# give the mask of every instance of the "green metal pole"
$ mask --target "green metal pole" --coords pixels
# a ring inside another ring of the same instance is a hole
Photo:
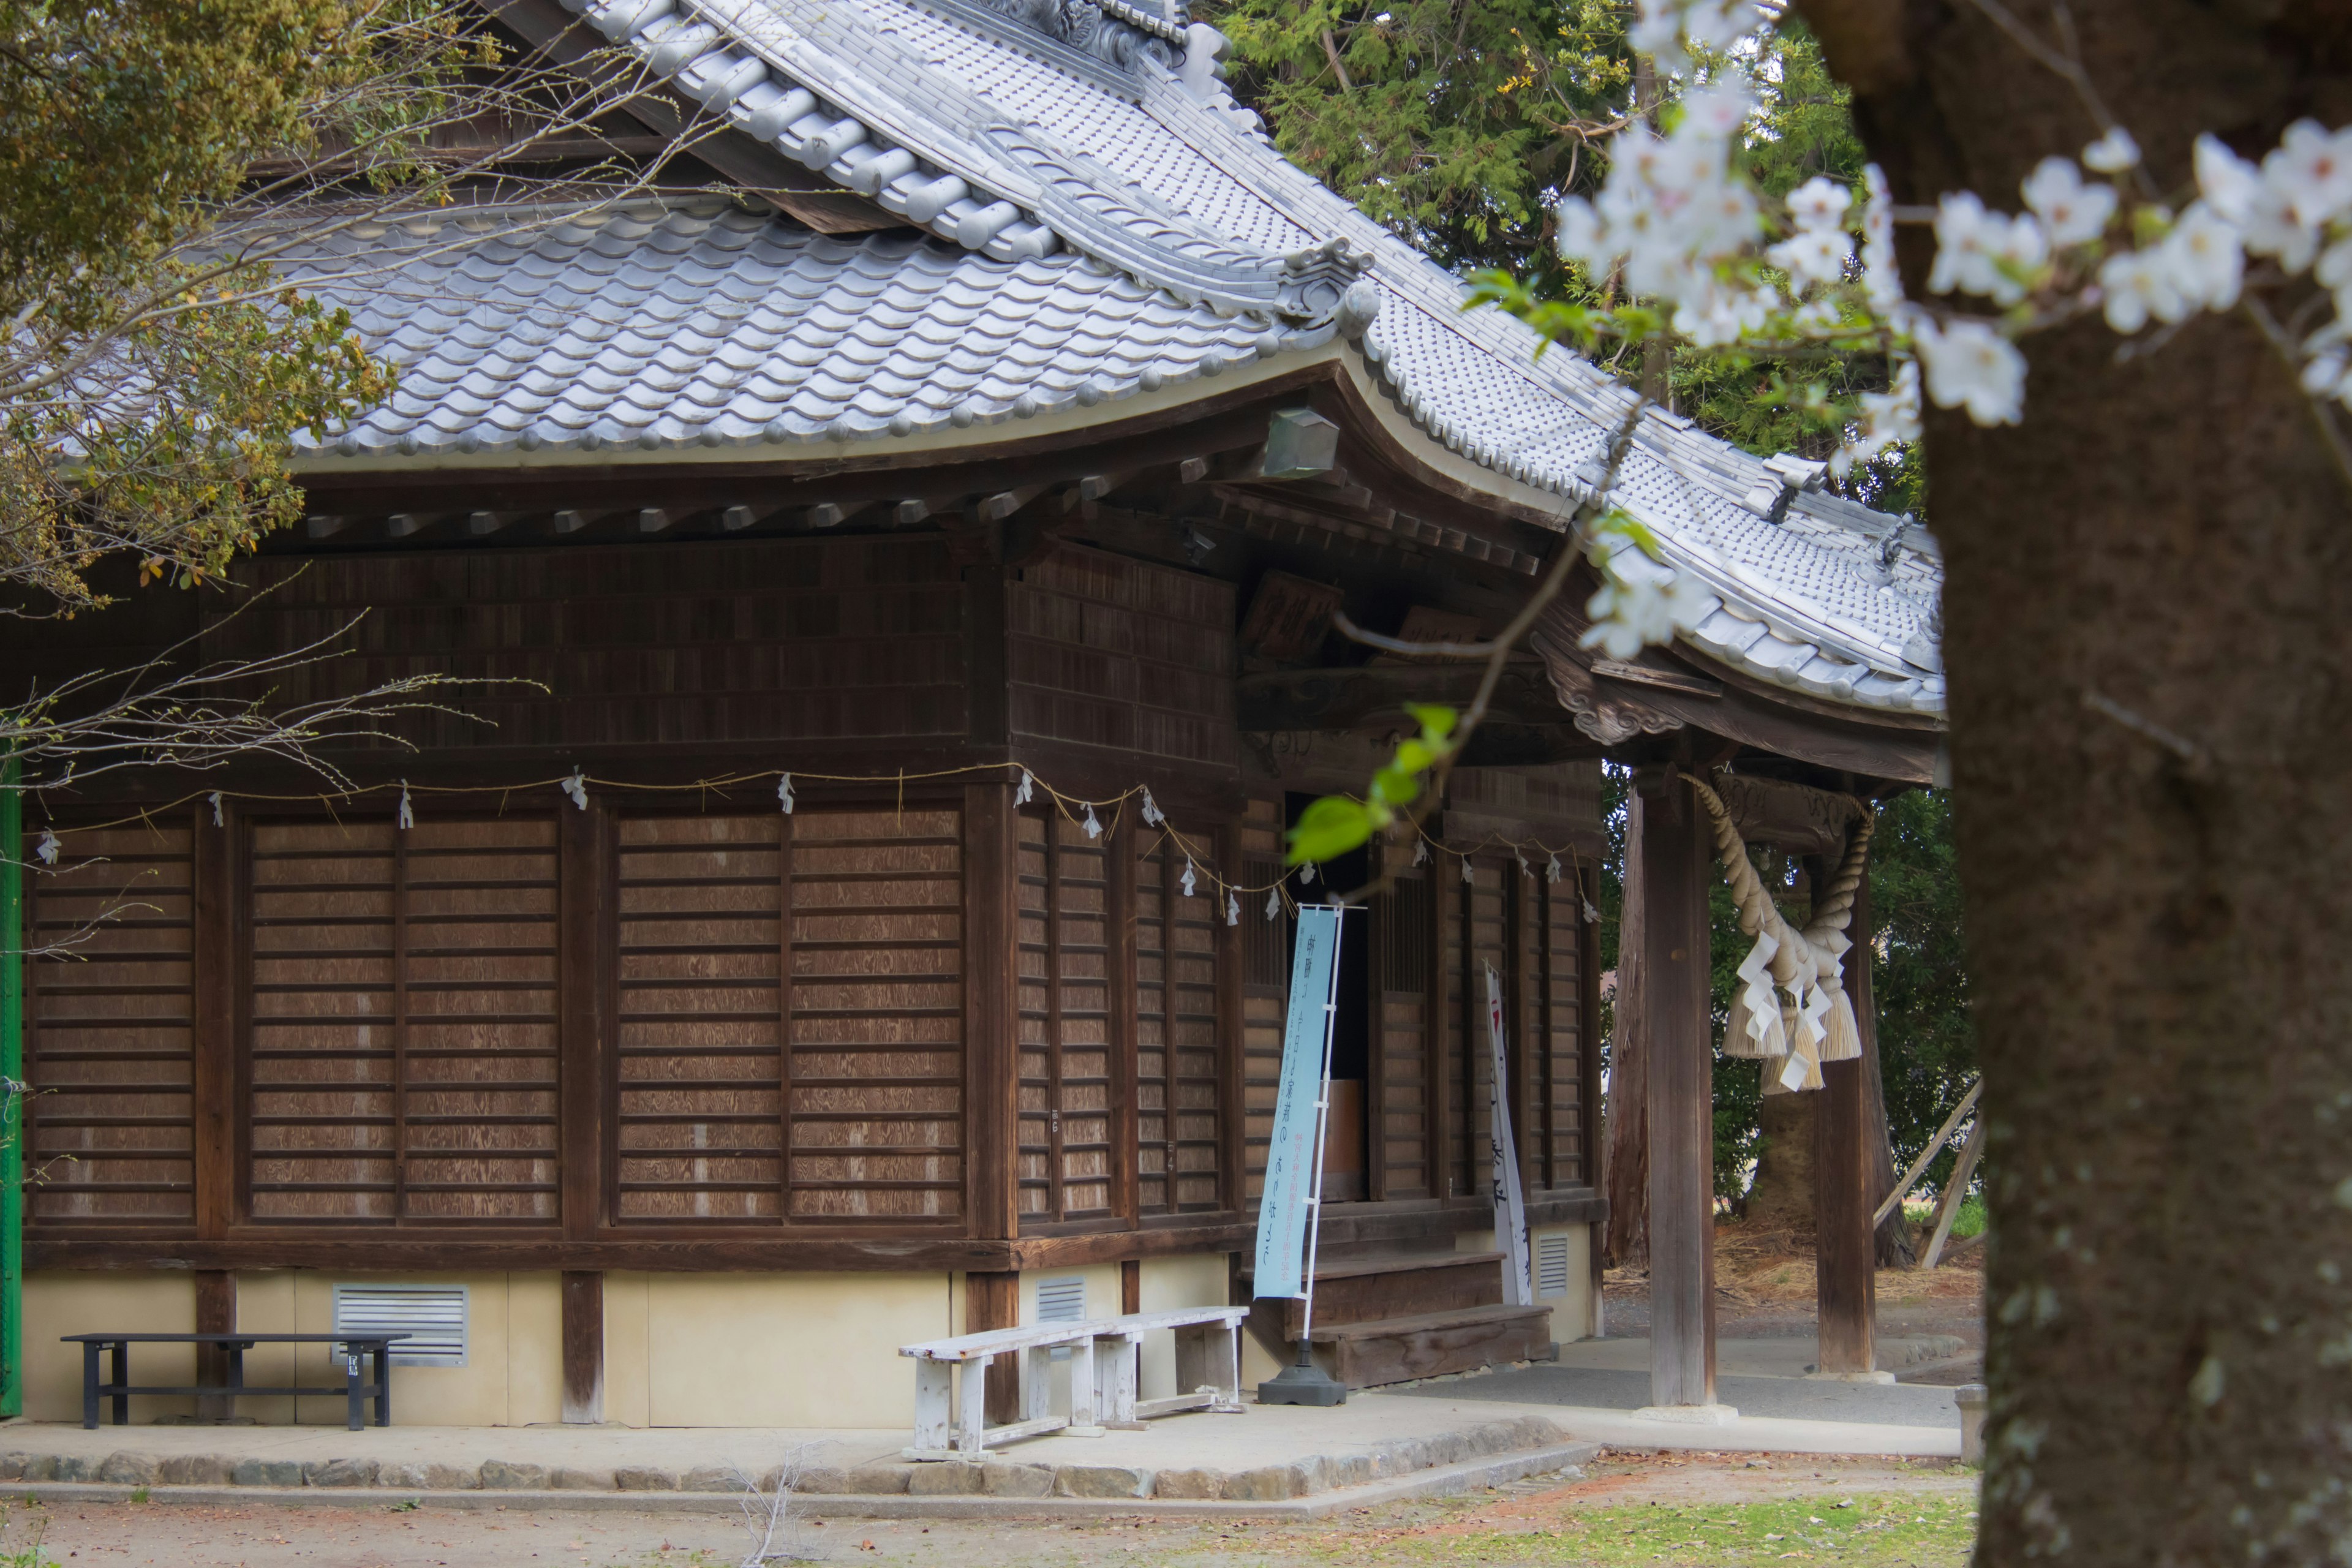
[[[21,1147],[24,1124],[23,1082],[23,899],[22,821],[19,760],[10,755],[0,766],[0,1075],[7,1083],[0,1091],[0,1416],[19,1416],[23,1410],[23,1272],[24,1164]]]

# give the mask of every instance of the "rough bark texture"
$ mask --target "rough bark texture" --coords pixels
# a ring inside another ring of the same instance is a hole
[[[1643,886],[1641,848],[1643,807],[1637,793],[1629,798],[1614,1008],[1614,1027],[1605,1110],[1605,1194],[1609,1202],[1605,1261],[1609,1267],[1646,1267],[1648,1259],[1647,1225],[1648,1158],[1647,1106],[1647,1058],[1643,1031],[1642,962]]]
[[[1786,1230],[1801,1242],[1810,1243],[1814,1230],[1816,1093],[1768,1094],[1759,1101],[1758,1118],[1761,1146],[1741,1219],[1750,1232]]]
[[[2352,834],[2344,829],[2352,769],[2352,499],[2293,379],[2243,318],[2206,316],[2156,351],[2118,363],[2116,338],[2096,320],[2031,340],[2025,425],[1985,432],[1949,414],[1927,421],[1934,527],[1944,546],[1958,836],[1982,1067],[1994,1220],[1988,1291],[1992,1402],[1979,1562],[2146,1564],[2334,1562],[2352,1535]],[[2079,150],[2096,128],[2063,81],[2036,67],[1968,0],[1799,0],[1854,97],[1864,137],[1905,204],[1965,186],[2014,210],[2019,179],[2042,156]],[[2145,149],[2159,188],[2187,189],[2192,136],[2206,128],[2256,156],[2297,116],[2352,122],[2352,16],[2331,0],[2073,0],[2091,79]],[[2187,761],[2084,703],[2095,692],[2190,742],[2204,763]],[[1931,239],[1904,231],[1906,273],[1920,296]],[[2016,0],[2013,13],[2053,37],[2044,0]]]

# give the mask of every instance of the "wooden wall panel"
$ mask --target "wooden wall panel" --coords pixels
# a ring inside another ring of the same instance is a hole
[[[459,714],[416,713],[394,720],[392,729],[426,749],[666,746],[749,741],[962,736],[968,725],[964,586],[941,539],[857,538],[698,542],[689,549],[449,551],[299,560],[271,557],[239,564],[239,578],[274,590],[207,634],[208,655],[248,658],[334,635],[365,611],[343,641],[355,654],[274,674],[276,699],[288,703],[350,693],[397,677],[427,673],[512,683],[469,689]]]
[[[26,878],[27,944],[26,1063],[29,1154],[26,1209],[28,1223],[193,1225],[194,1218],[192,829],[184,815],[173,821],[65,833],[66,851],[56,872],[37,868]]]
[[[650,1220],[782,1221],[786,1210],[784,1128],[786,1015],[784,914],[789,816],[771,811],[761,815],[625,816],[619,824],[616,1217],[623,1224]]]
[[[1008,584],[1006,615],[1008,695],[1011,727],[1015,735],[1115,748],[1150,757],[1229,768],[1238,765],[1238,738],[1234,721],[1234,589],[1221,581],[1065,543]]]
[[[1542,928],[1540,988],[1538,1018],[1537,1122],[1533,1126],[1539,1184],[1552,1188],[1584,1184],[1589,1181],[1584,1163],[1586,1108],[1583,1096],[1584,1039],[1581,895],[1576,878],[1565,875],[1558,883],[1537,880],[1537,907]]]
[[[557,1216],[557,884],[554,822],[543,815],[488,818],[420,816],[409,831],[382,823],[261,819],[251,827],[250,1215],[257,1221],[553,1222]]]
[[[1018,1091],[1020,1216],[1024,1224],[1107,1217],[1112,1213],[1111,1132],[1108,915],[1108,852],[1104,836],[1088,837],[1082,826],[1049,806],[1022,813],[1019,823]]]
[[[1266,920],[1261,906],[1244,910],[1243,1149],[1245,1203],[1255,1203],[1261,1195],[1281,1068],[1289,973],[1289,918],[1286,913]],[[1281,878],[1283,866],[1283,807],[1277,800],[1254,799],[1247,803],[1239,832],[1242,883],[1261,888]]]
[[[1425,1120],[1430,1113],[1430,975],[1433,932],[1431,880],[1426,868],[1398,871],[1391,890],[1377,900],[1372,912],[1375,935],[1371,980],[1378,1058],[1378,1100],[1372,1119],[1375,1144],[1367,1155],[1384,1171],[1383,1198],[1423,1198],[1431,1195]]]
[[[1147,838],[1139,867],[1139,963],[1146,982],[1142,1004],[1150,1008],[1139,1054],[1139,1170],[1145,1192],[1144,1213],[1163,1214],[1211,1212],[1223,1206],[1220,1178],[1221,1097],[1218,1023],[1218,939],[1223,909],[1203,872],[1197,877],[1195,893],[1187,897],[1182,886],[1187,853],[1163,834]]]
[[[799,812],[794,818],[791,895],[792,1016],[790,1215],[793,1219],[937,1222],[962,1215],[963,1019],[961,817],[955,809]]]

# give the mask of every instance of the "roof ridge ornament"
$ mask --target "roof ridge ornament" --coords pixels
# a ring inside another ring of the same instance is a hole
[[[1147,56],[1172,70],[1184,58],[1190,39],[1180,0],[1171,15],[1127,0],[977,0],[988,9],[1079,51],[1129,71],[1135,70],[1139,58]]]

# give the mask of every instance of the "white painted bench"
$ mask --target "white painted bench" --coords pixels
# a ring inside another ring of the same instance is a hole
[[[985,1331],[900,1347],[900,1353],[918,1362],[915,1443],[903,1451],[908,1460],[977,1459],[991,1447],[1056,1432],[1097,1436],[1112,1426],[1133,1430],[1148,1418],[1194,1409],[1240,1412],[1238,1330],[1251,1309],[1228,1306],[1198,1308]],[[1027,1354],[1021,1419],[992,1427],[985,1424],[985,1369],[996,1354]],[[1147,1334],[1162,1329],[1176,1332],[1177,1385],[1192,1391],[1150,1402],[1138,1399],[1140,1344]],[[1051,1353],[1063,1348],[1070,1351],[1070,1415],[1063,1417],[1047,1414]]]
[[[1095,1360],[1103,1375],[1095,1388],[1102,1403],[1097,1414],[1104,1428],[1136,1429],[1144,1420],[1195,1409],[1240,1414],[1238,1340],[1241,1325],[1250,1316],[1250,1307],[1223,1306],[1179,1309],[1114,1318],[1097,1336],[1099,1345]],[[1180,1394],[1150,1401],[1138,1399],[1141,1341],[1147,1333],[1163,1330],[1175,1331],[1175,1383]],[[1077,1409],[1074,1379],[1073,1413]],[[1106,1357],[1106,1348],[1119,1347]]]

